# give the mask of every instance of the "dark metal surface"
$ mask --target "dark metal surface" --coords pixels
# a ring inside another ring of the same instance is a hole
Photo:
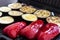
[[[37,3],[37,1],[41,3],[47,4],[52,6],[59,7],[60,9],[60,0],[30,0],[32,1],[36,1]]]
[[[39,8],[46,9],[47,9],[56,13],[60,13],[60,0],[19,0],[19,2],[21,2],[26,3],[26,4],[35,6]]]

